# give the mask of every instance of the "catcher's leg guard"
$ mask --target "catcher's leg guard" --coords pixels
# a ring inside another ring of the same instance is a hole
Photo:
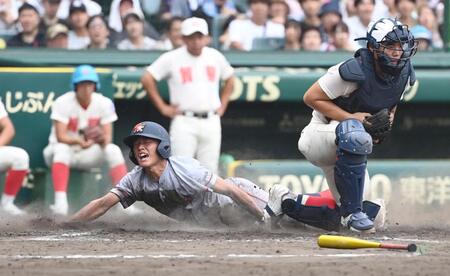
[[[365,171],[367,163],[367,155],[372,152],[372,138],[365,130],[361,122],[357,120],[352,119],[343,121],[336,127],[337,160],[334,168],[335,178],[335,184],[340,196],[340,207],[341,215],[346,218],[344,221],[346,225],[357,230],[367,230],[373,227],[373,223],[362,211],[362,201],[364,190],[364,185]]]
[[[340,226],[340,215],[334,200],[328,190],[318,194],[313,194],[299,195],[296,200],[289,198],[282,201],[282,209],[285,214],[294,219],[301,222],[312,226],[330,231],[338,231]]]

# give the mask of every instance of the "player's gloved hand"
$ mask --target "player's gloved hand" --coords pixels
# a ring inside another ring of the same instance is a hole
[[[370,116],[366,117],[363,123],[365,129],[372,137],[374,144],[380,144],[387,136],[390,133],[392,125],[391,117],[387,108],[385,108]]]

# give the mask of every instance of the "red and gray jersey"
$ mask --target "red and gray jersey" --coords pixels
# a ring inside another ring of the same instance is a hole
[[[137,166],[123,178],[117,186],[110,191],[118,196],[123,207],[126,208],[131,205],[136,201],[143,201],[154,208],[159,212],[177,220],[183,221],[186,220],[201,223],[206,220],[211,211],[217,212],[223,206],[228,205],[233,203],[232,199],[224,195],[218,194],[212,191],[218,176],[212,173],[204,167],[195,159],[188,157],[170,157],[166,167],[161,176],[158,182],[151,180],[145,173],[142,167]]]

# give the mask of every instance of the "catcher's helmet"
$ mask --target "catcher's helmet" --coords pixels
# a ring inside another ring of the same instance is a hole
[[[97,73],[94,68],[90,65],[81,65],[77,67],[72,75],[72,88],[74,92],[77,84],[81,82],[88,81],[95,83],[96,87],[96,91],[100,89],[100,84],[99,77]]]
[[[386,18],[382,18],[369,24],[366,37],[358,38],[354,40],[367,40],[367,47],[371,47],[374,51],[378,53],[378,62],[382,70],[386,73],[393,75],[399,74],[410,58],[416,53],[418,44],[411,32],[409,30],[407,25],[404,25],[396,19]],[[400,43],[402,53],[397,62],[393,62],[391,58],[383,50],[388,49],[397,42]]]
[[[170,142],[170,137],[166,129],[157,123],[149,121],[144,121],[134,126],[129,136],[126,137],[123,141],[130,149],[129,159],[135,164],[138,165],[137,159],[134,155],[133,151],[133,147],[135,140],[139,137],[143,137],[155,139],[160,141],[160,142],[157,148],[157,151],[161,157],[167,159],[171,155]]]

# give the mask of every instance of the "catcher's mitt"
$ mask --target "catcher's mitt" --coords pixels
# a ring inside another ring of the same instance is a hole
[[[391,130],[392,123],[390,120],[389,112],[387,108],[385,108],[370,116],[366,117],[363,123],[365,129],[372,137],[374,143],[381,143],[387,136]]]
[[[103,144],[105,140],[103,128],[100,126],[95,126],[93,127],[87,127],[82,130],[82,133],[86,141],[91,140],[99,144]]]

